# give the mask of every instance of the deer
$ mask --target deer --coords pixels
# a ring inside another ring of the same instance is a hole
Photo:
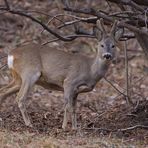
[[[8,66],[10,71],[12,75],[12,80],[9,84],[5,86],[0,89],[0,104],[9,96],[12,94],[17,93],[16,100],[26,126],[32,127],[32,123],[28,114],[25,103],[30,90],[36,84],[48,89],[64,92],[64,114],[62,126],[63,130],[67,128],[68,116],[70,118],[72,129],[77,129],[77,123],[76,110],[77,98],[80,93],[84,93],[92,91],[99,80],[104,77],[108,69],[111,62],[115,56],[116,45],[123,33],[123,28],[117,29],[117,22],[114,23],[110,32],[111,33],[106,32],[104,24],[103,19],[98,19],[93,30],[94,34],[98,41],[97,50],[95,56],[93,57],[88,56],[79,54],[75,54],[68,52],[41,45],[36,43],[30,43],[21,47],[16,48],[10,51],[8,55]]]

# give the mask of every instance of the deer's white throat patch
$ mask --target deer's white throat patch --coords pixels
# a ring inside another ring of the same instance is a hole
[[[8,55],[8,59],[7,63],[9,68],[13,68],[13,63],[14,59],[13,55]]]

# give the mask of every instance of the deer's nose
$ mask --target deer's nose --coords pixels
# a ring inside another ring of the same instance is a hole
[[[103,58],[109,60],[113,59],[112,58],[112,55],[109,53],[105,53],[104,55],[103,53]]]

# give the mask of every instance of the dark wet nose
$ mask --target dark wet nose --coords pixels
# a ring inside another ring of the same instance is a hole
[[[108,60],[112,59],[112,55],[109,53],[105,53],[104,55],[103,53],[103,58]]]

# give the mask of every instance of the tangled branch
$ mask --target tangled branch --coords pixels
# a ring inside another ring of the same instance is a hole
[[[37,23],[42,26],[45,30],[52,34],[59,39],[63,41],[71,41],[77,38],[77,36],[73,36],[67,37],[62,36],[58,33],[56,32],[58,31],[53,30],[55,31],[52,30],[46,25],[39,20],[32,16],[24,12],[19,10],[15,10],[11,8],[10,7],[10,6],[7,0],[4,0],[5,4],[5,7],[0,7],[0,10],[5,11],[7,11],[9,13],[18,15],[26,17]]]
[[[148,20],[146,20],[143,18],[143,14],[145,14],[145,9],[137,4],[143,4],[147,5],[147,1],[141,2],[137,0],[131,1],[133,0],[108,0],[111,2],[118,4],[123,4],[123,6],[127,6],[127,5],[137,10],[136,12],[130,11],[117,12],[111,15],[101,10],[96,10],[92,8],[80,8],[82,9],[70,7],[68,1],[63,0],[63,4],[66,6],[63,9],[66,11],[74,12],[79,14],[82,13],[88,15],[93,15],[93,17],[82,17],[73,15],[69,15],[69,17],[76,19],[75,20],[67,22],[63,21],[62,20],[62,25],[60,25],[56,28],[59,29],[60,29],[69,25],[73,25],[81,21],[82,22],[90,23],[95,24],[96,22],[99,18],[103,18],[105,20],[106,24],[110,24],[114,22],[115,18],[116,19],[121,23],[118,23],[119,28],[120,27],[124,27],[132,31],[133,32],[146,35],[147,36],[148,36],[148,32],[142,29],[137,27],[137,23],[139,27],[141,27],[148,26]],[[79,31],[79,35],[74,35],[62,36],[57,30],[53,30],[48,27],[48,23],[46,24],[45,24],[36,18],[29,14],[29,12],[41,13],[45,15],[49,15],[45,13],[36,11],[30,11],[26,12],[19,10],[15,10],[12,8],[10,6],[7,0],[4,0],[5,4],[5,6],[1,7],[0,8],[1,11],[5,11],[9,13],[18,15],[26,17],[37,23],[43,27],[43,29],[55,36],[58,39],[53,39],[55,40],[70,41],[74,40],[79,37],[82,37],[83,34],[84,36],[84,31],[81,36],[81,31],[80,33]],[[58,17],[62,16],[64,14],[58,14],[60,15],[53,16],[51,20],[49,21],[56,19],[61,21]],[[90,36],[89,36],[88,33],[84,37],[91,37],[92,35],[90,32]],[[127,18],[127,20],[121,20],[121,18]],[[132,37],[128,37],[127,39],[133,38],[133,35]],[[147,17],[147,12],[146,15]],[[124,14],[125,16],[122,15]]]

